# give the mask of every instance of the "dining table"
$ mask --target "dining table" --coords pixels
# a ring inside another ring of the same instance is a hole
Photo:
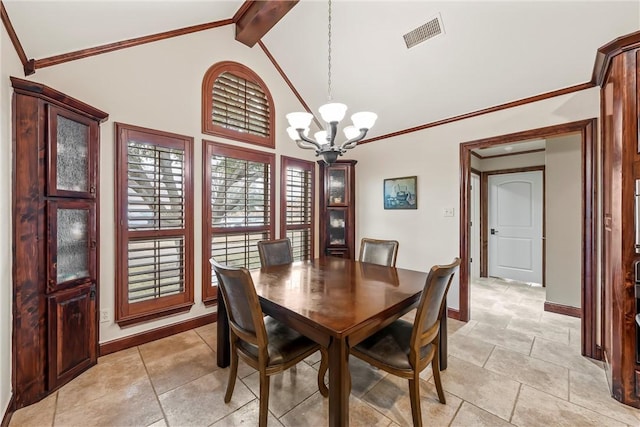
[[[289,264],[265,267],[250,271],[264,313],[273,317],[328,349],[329,379],[329,426],[349,426],[349,399],[351,384],[349,369],[349,358],[350,348],[404,315],[417,306],[427,278],[427,272],[378,265],[347,259],[327,256],[308,261],[300,261]],[[219,303],[217,325],[217,364],[221,367],[228,367],[230,360],[228,321],[224,304]],[[446,315],[441,325],[440,347],[441,369],[446,369]]]

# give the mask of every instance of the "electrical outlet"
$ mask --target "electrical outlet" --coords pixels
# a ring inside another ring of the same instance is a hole
[[[443,211],[443,216],[446,217],[453,217],[454,215],[454,208],[444,208]]]
[[[111,321],[109,310],[101,310],[100,313],[100,322],[102,323],[106,323]]]

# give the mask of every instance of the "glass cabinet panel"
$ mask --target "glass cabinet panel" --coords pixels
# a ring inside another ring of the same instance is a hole
[[[85,282],[94,278],[95,253],[94,226],[95,221],[93,203],[73,201],[67,202],[59,202],[51,201],[49,205],[49,222],[50,244],[56,246],[50,248],[49,267],[49,289],[57,289],[81,281]]]
[[[49,157],[49,194],[53,196],[82,197],[95,197],[95,185],[94,168],[92,163],[94,146],[95,123],[87,118],[57,108],[49,105],[49,121],[50,125],[48,153]]]
[[[88,169],[88,139],[89,127],[83,123],[79,123],[62,116],[57,116],[57,146],[56,167],[57,171],[56,182],[56,189],[63,190],[87,192],[89,190],[87,173]]]
[[[331,246],[342,246],[346,245],[346,210],[342,209],[333,209],[328,211],[328,225],[327,223],[328,231],[328,244]]]
[[[347,170],[344,168],[330,168],[328,173],[327,192],[329,205],[338,206],[344,206],[347,204],[346,181],[346,176]]]

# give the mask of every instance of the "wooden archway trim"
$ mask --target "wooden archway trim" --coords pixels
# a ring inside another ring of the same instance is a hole
[[[582,235],[583,239],[581,267],[582,273],[582,320],[581,324],[582,342],[582,355],[601,360],[601,351],[596,342],[597,316],[596,253],[596,239],[597,227],[595,214],[597,206],[596,192],[597,188],[596,162],[596,118],[558,125],[466,142],[460,144],[460,255],[461,259],[459,284],[460,282],[459,320],[469,321],[470,294],[469,289],[469,199],[470,195],[471,153],[474,149],[483,148],[525,140],[546,138],[567,133],[579,132],[581,136],[582,162]]]

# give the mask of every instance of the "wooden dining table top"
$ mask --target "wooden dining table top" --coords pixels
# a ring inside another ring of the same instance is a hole
[[[390,315],[417,303],[426,281],[427,273],[360,262],[352,260],[332,257],[324,257],[312,260],[277,266],[265,267],[251,272],[258,295],[263,305],[268,305],[271,311],[280,308],[287,311],[289,315],[314,324],[326,334],[337,337],[348,335],[361,325],[377,318],[386,318]]]

